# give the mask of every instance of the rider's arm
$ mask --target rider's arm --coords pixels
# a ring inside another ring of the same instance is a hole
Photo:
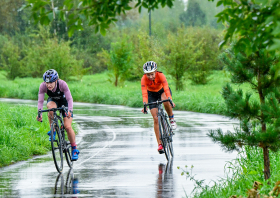
[[[148,94],[146,82],[145,75],[144,75],[141,80],[141,88],[143,100],[143,103],[148,103]]]
[[[62,80],[59,80],[59,89],[63,92],[64,92],[66,99],[68,103],[68,110],[71,110],[72,112],[73,108],[73,99],[69,88],[66,82]]]
[[[166,94],[167,98],[170,98],[172,100],[171,94],[169,88],[168,83],[166,79],[166,78],[163,73],[160,73],[158,74],[163,86],[165,94]]]
[[[41,110],[43,109],[44,97],[45,93],[47,93],[47,88],[44,82],[42,83],[41,84],[39,88],[38,97],[38,110],[41,109]]]

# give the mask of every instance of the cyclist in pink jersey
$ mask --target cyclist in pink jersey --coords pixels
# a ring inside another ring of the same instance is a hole
[[[38,110],[43,109],[43,105],[45,93],[50,97],[47,100],[47,108],[49,109],[54,108],[58,108],[62,106],[68,107],[68,111],[67,115],[63,115],[64,125],[67,132],[68,138],[71,144],[72,148],[72,160],[74,161],[78,159],[79,151],[76,144],[75,139],[75,134],[73,129],[71,125],[72,125],[73,115],[73,98],[72,98],[70,90],[66,82],[62,80],[60,80],[57,71],[53,69],[49,69],[51,70],[48,70],[44,73],[43,78],[44,82],[40,85],[39,89],[38,100]],[[51,123],[51,118],[49,117],[53,117],[53,112],[49,112],[48,114],[50,125]],[[39,119],[37,115],[37,121],[42,121],[42,114],[40,118]],[[47,135],[51,136],[51,131],[49,131]],[[49,140],[51,140],[51,137],[49,137]],[[55,137],[55,132],[54,134],[54,139]]]

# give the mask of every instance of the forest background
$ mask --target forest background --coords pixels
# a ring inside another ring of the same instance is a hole
[[[34,25],[28,9],[20,9],[24,2],[23,0],[6,0],[0,2],[0,69],[5,72],[7,79],[12,80],[25,77],[40,78],[47,69],[52,68],[57,70],[63,80],[81,80],[83,75],[94,74],[109,71],[109,79],[116,87],[126,80],[131,81],[139,81],[143,75],[142,66],[146,61],[152,60],[158,63],[159,70],[163,71],[173,79],[177,90],[184,90],[184,82],[188,79],[197,84],[205,84],[210,80],[211,70],[221,70],[223,66],[218,59],[219,53],[218,45],[222,37],[223,24],[218,23],[214,16],[221,8],[216,8],[214,3],[203,0],[189,0],[188,3],[178,0],[171,9],[166,7],[162,9],[157,9],[151,12],[152,24],[151,29],[152,33],[149,37],[149,12],[143,9],[140,14],[136,8],[128,11],[126,15],[120,15],[118,21],[108,29],[106,36],[96,33],[94,27],[89,26],[86,19],[81,27],[85,30],[75,32],[71,38],[68,37],[68,28],[64,21],[53,21],[49,27],[43,27],[39,25]],[[53,2],[59,5],[59,0]]]

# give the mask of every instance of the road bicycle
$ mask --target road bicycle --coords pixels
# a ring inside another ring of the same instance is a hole
[[[41,114],[45,112],[49,112],[52,111],[53,113],[53,117],[51,118],[52,122],[51,127],[51,145],[53,158],[55,166],[58,172],[61,173],[63,169],[63,152],[65,155],[65,157],[68,165],[70,169],[73,167],[72,154],[71,156],[72,150],[72,148],[70,142],[65,140],[65,130],[64,123],[62,118],[62,114],[68,112],[68,111],[67,107],[63,106],[59,108],[53,108],[46,110],[39,110],[38,113],[38,118],[40,118]],[[54,131],[56,131],[55,138],[54,137]],[[59,112],[59,115],[56,113]]]
[[[170,103],[173,108],[173,104],[170,98],[166,100],[158,101],[145,104],[144,107],[144,113],[146,113],[147,112],[146,107],[149,105],[156,104],[158,109],[157,118],[158,116],[159,129],[160,133],[160,137],[166,158],[169,162],[174,155],[173,144],[173,138],[172,138],[174,134],[171,128],[167,113],[164,111],[162,103],[166,102],[170,102]]]

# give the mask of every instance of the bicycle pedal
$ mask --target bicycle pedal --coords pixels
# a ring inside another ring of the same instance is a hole
[[[159,154],[163,154],[164,152],[164,150],[159,150],[159,152],[158,150]]]

